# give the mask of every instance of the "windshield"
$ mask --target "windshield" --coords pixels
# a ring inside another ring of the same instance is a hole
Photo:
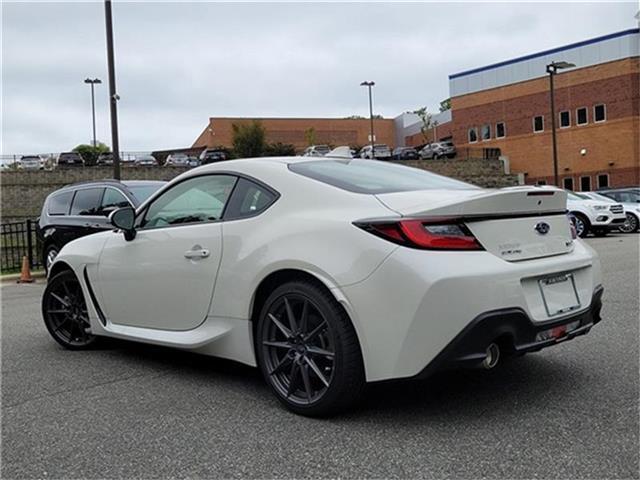
[[[294,172],[313,179],[345,190],[358,193],[375,194],[436,189],[455,189],[459,190],[474,189],[478,187],[416,168],[370,160],[352,159],[354,160],[323,160],[297,163],[289,165],[289,169]]]
[[[583,194],[574,193],[576,192],[567,191],[568,198],[575,201],[587,200],[591,200],[592,199],[588,196]]]
[[[165,184],[160,182],[156,184],[142,185],[128,186],[128,188],[131,192],[138,202],[138,204],[141,204],[161,187]]]
[[[595,193],[589,193],[589,195],[592,199],[605,202],[611,203],[615,203],[615,200],[612,199],[602,195]]]

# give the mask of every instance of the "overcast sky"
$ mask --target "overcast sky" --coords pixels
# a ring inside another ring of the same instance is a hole
[[[358,84],[363,80],[374,80],[374,111],[388,118],[424,105],[436,112],[439,101],[448,97],[448,74],[637,26],[634,16],[639,3],[389,3],[127,3],[115,1],[113,7],[121,150],[139,151],[190,146],[212,116],[313,117],[342,117],[350,115],[368,115],[367,91]],[[103,79],[96,92],[98,139],[110,144],[103,3],[10,3],[2,2],[2,153],[57,152],[91,140],[90,90],[82,81],[89,76]]]

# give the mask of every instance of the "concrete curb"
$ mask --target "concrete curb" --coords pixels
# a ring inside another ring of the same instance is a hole
[[[13,283],[17,283],[20,277],[19,273],[15,274],[0,275],[0,283],[3,284]],[[46,275],[44,271],[37,271],[30,274],[36,281],[39,279],[45,279]]]

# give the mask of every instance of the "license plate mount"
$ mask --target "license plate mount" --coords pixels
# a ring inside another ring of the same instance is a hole
[[[538,280],[540,290],[547,314],[550,317],[559,315],[579,309],[581,305],[575,284],[574,274],[568,273],[561,274],[545,277]]]

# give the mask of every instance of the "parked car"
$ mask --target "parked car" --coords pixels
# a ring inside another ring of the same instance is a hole
[[[328,145],[313,145],[306,148],[301,156],[314,157],[324,156],[332,150]]]
[[[640,187],[628,187],[626,188],[614,188],[599,190],[596,193],[606,196],[612,199],[621,203],[640,203]]]
[[[640,228],[640,193],[636,194],[636,202],[631,202],[617,201],[612,197],[616,197],[627,200],[632,200],[634,197],[632,193],[626,192],[619,193],[615,192],[610,196],[604,195],[604,192],[581,192],[594,200],[595,200],[621,204],[623,206],[626,218],[626,222],[617,228],[624,233],[636,233]]]
[[[190,156],[188,158],[188,165],[191,169],[192,168],[200,166],[200,161],[198,157]]]
[[[24,155],[20,159],[16,161],[18,169],[23,170],[40,170],[44,169],[44,160],[38,155]]]
[[[233,160],[185,172],[135,211],[127,206],[110,214],[113,230],[82,238],[64,247],[51,267],[42,302],[43,321],[53,338],[68,349],[90,349],[99,337],[110,336],[174,347],[227,358],[259,367],[272,392],[289,410],[305,415],[328,415],[355,403],[369,382],[424,376],[456,366],[495,368],[503,357],[544,349],[587,333],[601,318],[602,275],[597,253],[573,236],[566,214],[566,193],[556,188],[526,186],[486,190],[419,169],[375,160],[293,157]]]
[[[394,149],[392,155],[392,159],[397,160],[415,160],[419,158],[419,155],[415,148],[411,147],[399,147]]]
[[[189,156],[183,153],[177,153],[168,155],[166,160],[164,166],[168,166],[189,167]]]
[[[567,209],[569,217],[574,226],[579,237],[583,238],[592,233],[597,236],[605,236],[609,231],[617,229],[626,222],[626,216],[623,208],[621,204],[605,202],[591,199],[585,194],[573,192],[568,192],[567,203]]]
[[[360,157],[366,159],[370,159],[387,160],[391,159],[391,151],[389,147],[385,144],[375,144],[374,147],[374,152],[372,155],[372,149],[371,145],[364,146],[360,152]]]
[[[84,161],[82,157],[79,153],[75,152],[64,152],[57,155],[56,163],[57,167],[78,166],[84,166]]]
[[[219,162],[220,161],[226,161],[227,157],[226,153],[221,149],[212,148],[214,149],[206,149],[202,151],[199,157],[200,163],[202,165]]]
[[[136,207],[166,183],[162,181],[125,181],[105,180],[72,184],[55,191],[46,198],[36,228],[37,237],[43,257],[42,264],[47,271],[55,258],[64,245],[77,238],[93,233],[113,228],[108,221],[108,215],[119,207],[128,206]]]
[[[114,159],[113,153],[109,152],[110,153],[103,153],[98,156],[96,163],[96,165],[101,166],[108,166],[113,165]]]
[[[145,167],[154,166],[158,166],[158,163],[156,159],[151,155],[137,155],[135,161],[135,166],[141,166]]]
[[[425,145],[420,151],[420,157],[423,159],[430,159],[451,158],[455,157],[456,153],[456,149],[454,145],[451,141],[445,141],[443,142],[435,142]]]

